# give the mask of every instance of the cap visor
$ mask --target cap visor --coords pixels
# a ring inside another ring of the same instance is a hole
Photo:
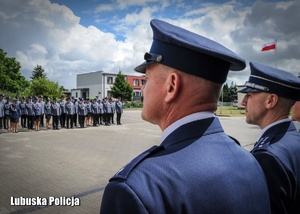
[[[145,73],[146,71],[146,67],[151,64],[155,63],[155,61],[152,61],[148,62],[146,61],[134,68],[134,70],[141,73]]]
[[[262,92],[260,90],[253,88],[247,87],[245,87],[237,91],[240,93],[256,92]]]

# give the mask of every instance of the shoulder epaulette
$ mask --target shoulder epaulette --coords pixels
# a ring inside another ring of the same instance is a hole
[[[140,163],[145,159],[151,155],[163,149],[165,147],[161,146],[154,146],[152,147],[141,154],[135,158],[129,163],[120,169],[109,181],[118,180],[116,179],[126,180],[131,171]]]

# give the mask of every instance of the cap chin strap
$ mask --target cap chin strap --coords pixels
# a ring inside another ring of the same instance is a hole
[[[250,87],[251,88],[258,89],[258,90],[266,92],[269,91],[269,88],[264,86],[258,85],[254,83],[246,82],[245,85],[245,87]]]

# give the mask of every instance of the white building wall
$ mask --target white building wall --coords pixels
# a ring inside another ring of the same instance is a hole
[[[103,95],[102,88],[103,81],[102,80],[102,75],[103,71],[95,71],[97,72],[93,72],[82,74],[78,74],[77,77],[77,89],[84,88],[89,88],[89,92],[88,97],[91,98],[99,97],[101,98],[102,93]]]
[[[110,97],[111,96],[110,92],[114,82],[115,82],[115,77],[116,79],[117,74],[109,73],[103,73],[103,91],[102,98],[106,97]]]

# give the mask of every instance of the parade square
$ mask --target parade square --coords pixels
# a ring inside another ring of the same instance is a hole
[[[161,131],[158,126],[143,121],[140,116],[141,110],[125,110],[122,116],[122,125],[117,125],[55,130],[42,128],[40,132],[24,129],[20,129],[19,133],[9,133],[5,130],[0,130],[0,186],[1,190],[0,199],[0,214],[13,213],[99,213],[103,191],[109,179],[121,168],[140,153],[154,145],[160,145]],[[257,126],[246,124],[244,117],[219,117],[225,132],[237,139],[245,149],[251,150],[260,132]],[[42,200],[46,202],[29,206],[15,205],[21,197],[38,202]],[[76,205],[75,199],[81,203]]]

